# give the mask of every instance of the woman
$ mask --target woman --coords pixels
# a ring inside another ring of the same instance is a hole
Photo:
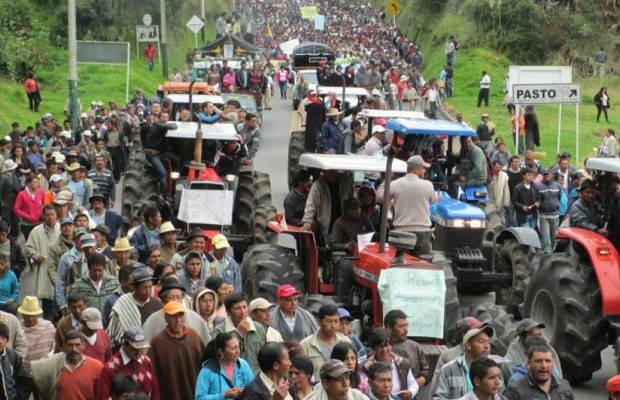
[[[220,277],[216,276],[210,276],[205,283],[205,287],[211,290],[217,294],[218,298],[218,304],[215,308],[216,310],[215,314],[220,317],[226,318],[228,316],[224,304],[224,302],[227,296],[228,296],[233,292],[232,285],[229,284]]]
[[[313,392],[312,378],[313,376],[314,370],[312,362],[308,357],[301,355],[291,358],[291,366],[289,372],[290,378],[289,393],[293,400],[299,400],[303,399],[311,393]]]
[[[232,332],[218,334],[207,346],[206,352],[207,360],[205,361],[197,379],[195,394],[195,400],[215,400],[236,398],[240,398],[244,387],[254,379],[254,375],[248,363],[239,357],[240,351],[240,346],[239,341]]]
[[[361,370],[358,360],[358,354],[356,349],[350,342],[340,342],[334,346],[331,355],[331,359],[336,359],[342,361],[347,367],[354,371],[351,375],[351,387],[357,389],[363,393],[367,393],[369,387],[368,378]]]
[[[192,302],[194,311],[200,315],[208,326],[210,332],[213,332],[214,327],[225,320],[225,318],[217,315],[215,311],[218,307],[218,297],[217,293],[210,289],[206,288],[202,288],[197,290],[193,297],[193,302]]]
[[[220,83],[220,76],[219,69],[217,65],[218,64],[213,64],[210,66],[209,73],[207,79],[208,84],[211,86],[215,86],[215,85]]]
[[[17,196],[14,206],[14,215],[20,219],[20,228],[26,240],[34,227],[34,226],[40,223],[40,218],[43,205],[44,193],[39,187],[39,178],[35,175],[31,175],[26,181],[26,186]]]
[[[594,102],[597,108],[597,122],[600,122],[600,116],[602,112],[604,113],[606,122],[609,123],[608,116],[608,110],[610,107],[610,99],[606,87],[602,87],[599,91],[594,97]]]
[[[606,136],[602,146],[599,150],[599,157],[617,157],[618,153],[617,146],[617,141],[614,130],[609,127],[606,131]]]
[[[393,352],[391,343],[386,330],[382,328],[373,330],[370,335],[368,344],[374,353],[363,366],[364,371],[368,371],[371,365],[377,361],[386,363],[392,366],[393,371],[395,369],[397,373],[393,382],[392,394],[397,397],[399,392],[407,390],[411,393],[410,398],[414,398],[420,388],[414,378],[407,359],[401,357]]]
[[[231,66],[226,73],[224,75],[222,79],[223,90],[221,91],[226,92],[234,92],[235,90],[235,81],[236,83],[235,72],[234,70]]]
[[[275,82],[279,85],[280,91],[280,99],[286,99],[288,83],[290,75],[289,71],[283,64],[275,75]]]
[[[532,105],[527,105],[525,108],[524,118],[525,126],[525,133],[526,149],[530,149],[535,152],[536,146],[540,146],[539,124],[536,113]]]
[[[345,80],[345,85],[348,87],[354,86],[355,73],[354,72],[353,66],[350,65],[346,67],[343,75]]]
[[[24,153],[24,147],[22,143],[17,143],[14,145],[13,152],[11,158],[18,166],[15,172],[15,176],[20,180],[21,186],[25,186],[26,180],[30,175],[35,173],[35,166],[33,166],[31,162]]]

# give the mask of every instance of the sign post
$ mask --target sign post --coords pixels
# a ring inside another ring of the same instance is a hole
[[[198,34],[205,24],[204,23],[198,16],[194,15],[187,23],[186,26],[194,33],[195,37],[195,49],[199,48],[198,47]]]

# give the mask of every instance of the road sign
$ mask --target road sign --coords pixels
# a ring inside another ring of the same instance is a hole
[[[580,85],[576,84],[513,84],[513,104],[581,104],[581,92]]]
[[[152,21],[152,18],[150,14],[145,14],[143,17],[143,21],[144,25],[148,26],[151,25]]]
[[[400,10],[400,1],[398,0],[390,0],[390,1],[386,8],[386,11],[394,15],[398,14]]]
[[[187,23],[186,25],[192,32],[196,34],[204,27],[204,23],[198,16],[194,15]]]

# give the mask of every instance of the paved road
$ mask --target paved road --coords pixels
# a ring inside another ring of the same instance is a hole
[[[261,147],[255,160],[255,169],[271,174],[272,194],[273,203],[279,211],[283,212],[282,202],[288,192],[287,181],[287,155],[292,106],[290,101],[282,101],[276,96],[273,100],[274,109],[270,111],[264,111],[262,132],[263,136]],[[577,400],[602,400],[607,398],[604,388],[607,379],[615,373],[613,350],[611,347],[603,352],[603,368],[596,373],[591,381],[574,388]],[[462,296],[460,304],[467,305],[487,303],[494,300],[492,295],[484,296]]]

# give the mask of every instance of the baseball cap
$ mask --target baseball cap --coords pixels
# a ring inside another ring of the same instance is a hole
[[[62,181],[62,175],[58,174],[53,174],[50,178],[50,182],[58,182]]]
[[[81,236],[80,243],[80,245],[82,249],[88,247],[95,247],[96,245],[96,240],[95,236],[91,233],[86,233]]]
[[[340,320],[341,319],[346,319],[350,321],[351,321],[355,320],[353,318],[348,311],[344,308],[338,308],[338,312]]]
[[[301,292],[297,290],[294,286],[289,284],[284,284],[286,285],[281,285],[278,289],[277,296],[278,294],[278,298],[286,298],[291,296],[300,294]]]
[[[422,166],[426,168],[430,168],[431,165],[425,162],[423,158],[419,155],[416,155],[411,157],[407,160],[407,164],[409,167],[413,167]]]
[[[181,313],[185,313],[185,309],[181,303],[176,301],[170,301],[165,305],[163,309],[165,314],[170,315],[175,315]]]
[[[99,310],[93,307],[89,307],[84,310],[81,316],[81,320],[85,323],[88,328],[94,330],[103,329],[102,318],[101,314]]]
[[[473,317],[466,317],[457,323],[457,331],[460,332],[465,333],[470,330],[473,329],[479,328],[483,325],[482,324],[479,320]]]
[[[372,129],[372,134],[377,133],[384,133],[386,130],[383,126],[379,125],[374,125]]]
[[[483,325],[482,327],[478,328],[471,329],[464,335],[462,344],[463,342],[464,346],[466,344],[472,339],[476,336],[481,333],[485,333],[490,337],[494,336],[495,333],[493,327],[489,325]]]
[[[126,329],[122,337],[124,341],[132,347],[136,349],[144,349],[150,347],[142,328],[136,326]]]
[[[251,313],[255,310],[263,310],[271,308],[271,307],[275,305],[271,303],[267,300],[261,297],[260,297],[251,301],[249,305],[249,313]]]
[[[320,379],[331,378],[338,378],[348,373],[354,372],[351,369],[347,368],[345,364],[340,360],[332,359],[323,364],[320,369]]]
[[[149,271],[147,268],[139,268],[131,274],[131,281],[133,285],[139,283],[153,280],[153,275]]]
[[[539,328],[543,329],[545,328],[545,324],[539,322],[533,319],[527,318],[528,319],[524,319],[517,324],[516,330],[518,335],[521,335],[535,328]]]
[[[224,235],[220,234],[216,234],[212,239],[212,246],[216,249],[221,249],[230,247],[229,243]]]
[[[66,217],[61,220],[61,226],[67,224],[72,224],[73,226],[74,222],[73,219],[69,217]]]
[[[620,375],[617,375],[612,377],[607,381],[606,388],[607,392],[611,394],[612,393],[620,392]]]

